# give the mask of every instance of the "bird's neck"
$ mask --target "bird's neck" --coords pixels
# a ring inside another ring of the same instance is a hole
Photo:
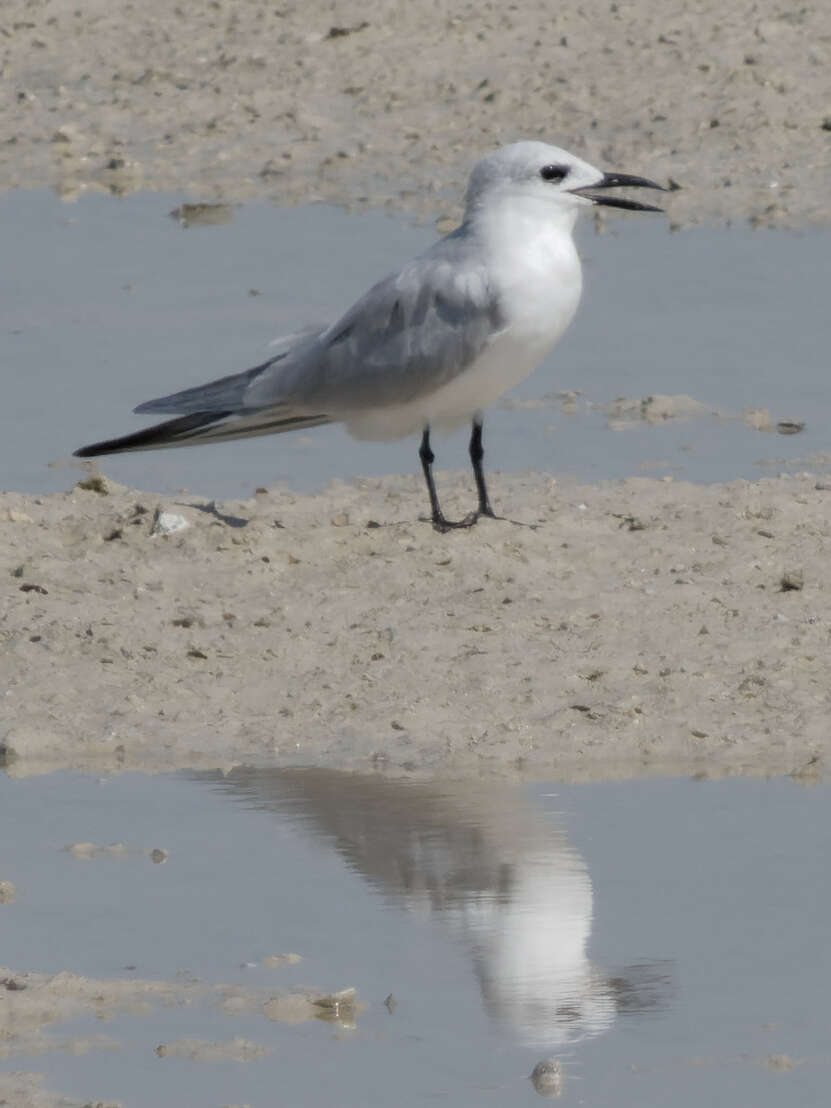
[[[474,202],[465,211],[465,223],[480,233],[489,236],[499,232],[507,238],[528,240],[537,237],[541,230],[555,230],[562,234],[569,235],[573,232],[579,209],[574,204],[557,203],[546,197],[518,193],[506,190],[500,194],[488,196],[487,203]]]
[[[467,210],[465,221],[492,259],[498,260],[498,269],[515,269],[518,276],[526,270],[540,275],[549,270],[560,271],[579,266],[572,235],[578,212],[576,207],[554,204],[542,198],[524,196],[521,200],[514,196],[494,198],[487,205]]]
[[[486,208],[469,214],[468,228],[477,238],[489,260],[490,278],[513,331],[523,333],[527,342],[544,351],[556,341],[573,316],[580,298],[582,284],[581,265],[571,232],[576,219],[576,208],[555,205],[526,196],[521,203],[514,199],[504,203],[489,203]]]

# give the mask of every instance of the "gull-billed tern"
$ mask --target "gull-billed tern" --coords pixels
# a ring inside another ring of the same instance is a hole
[[[575,314],[582,288],[581,266],[572,235],[579,211],[601,204],[636,211],[662,210],[606,191],[616,186],[663,188],[644,177],[602,172],[564,149],[536,141],[523,141],[503,147],[480,161],[470,176],[462,225],[396,272],[377,283],[329,328],[292,336],[270,360],[243,372],[141,404],[136,413],[174,413],[178,417],[120,438],[92,444],[75,451],[79,457],[213,442],[341,422],[358,439],[389,440],[420,433],[419,454],[429,493],[433,526],[439,531],[471,526],[481,516],[494,517],[483,472],[482,412],[504,393],[531,373],[559,339]],[[447,520],[441,510],[432,473],[431,428],[451,429],[472,420],[469,450],[478,493],[478,509],[457,523]]]

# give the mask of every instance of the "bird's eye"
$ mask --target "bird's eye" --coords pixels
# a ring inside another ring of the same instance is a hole
[[[544,180],[556,182],[561,181],[569,174],[569,168],[566,166],[551,164],[543,166],[540,170],[540,175]]]

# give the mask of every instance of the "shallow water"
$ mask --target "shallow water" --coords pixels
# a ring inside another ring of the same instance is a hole
[[[0,196],[5,245],[0,277],[0,357],[4,394],[0,423],[0,487],[35,493],[69,487],[81,470],[67,460],[76,446],[148,425],[130,410],[144,400],[253,365],[267,357],[273,337],[336,316],[374,281],[432,242],[436,232],[375,213],[354,215],[322,206],[284,210],[262,203],[226,210],[227,222],[186,228],[168,215],[184,197],[142,193],[123,199],[90,194],[69,205],[48,192],[26,191]],[[595,480],[643,473],[705,481],[764,476],[827,449],[830,416],[825,308],[831,229],[798,233],[702,228],[670,235],[664,216],[614,218],[600,237],[587,226],[581,232],[586,291],[578,319],[542,367],[512,395],[531,409],[494,409],[486,419],[486,465],[501,471],[537,470]],[[246,442],[101,459],[102,471],[127,485],[166,492],[184,488],[215,497],[248,496],[256,486],[283,482],[307,492],[335,478],[418,471],[416,443],[362,444],[331,427]],[[603,408],[620,396],[637,399],[654,394],[688,394],[721,415],[650,426],[637,419],[624,430],[611,431]],[[769,409],[774,420],[805,421],[801,435],[764,434],[737,420],[746,407]],[[467,466],[465,434],[439,444],[438,465],[448,470]],[[573,415],[551,393],[580,391]]]
[[[15,973],[67,971],[109,981],[165,980],[185,991],[137,1012],[93,1008],[45,1027],[47,1046],[0,1056],[0,1072],[25,1069],[44,1072],[46,1086],[80,1098],[116,1098],[132,1106],[317,1104],[382,1105],[539,1103],[528,1074],[542,1058],[560,1060],[562,1104],[659,1106],[821,1104],[829,1081],[827,1009],[830,827],[828,786],[804,787],[791,780],[653,781],[579,786],[397,781],[321,770],[239,770],[227,774],[0,777],[0,878],[17,886],[14,903],[0,905],[4,963]],[[327,991],[357,987],[359,1007],[336,1018],[289,1023],[264,1016],[262,997],[303,984]],[[188,1039],[225,1043],[241,1037],[270,1051],[250,1062],[157,1056],[156,1046]],[[212,996],[184,995],[193,979],[248,989],[260,1001],[232,1016]],[[124,852],[80,858],[63,848],[81,842],[124,845]],[[299,965],[267,968],[262,958],[291,951],[304,957]],[[80,1054],[78,1041],[103,1034],[109,1039]],[[153,847],[170,852],[164,864],[152,863]]]

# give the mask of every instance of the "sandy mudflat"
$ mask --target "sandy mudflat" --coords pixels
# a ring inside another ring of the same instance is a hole
[[[12,772],[34,772],[54,766],[158,768],[265,761],[426,772],[432,770],[553,772],[574,779],[666,772],[822,774],[829,746],[827,656],[831,617],[827,562],[831,515],[831,486],[813,476],[703,486],[639,479],[591,487],[532,476],[493,478],[494,502],[521,523],[484,520],[473,530],[440,535],[418,517],[426,497],[417,477],[336,486],[316,497],[271,490],[243,502],[175,501],[111,485],[36,498],[6,493],[0,500],[5,597],[3,623],[3,739]],[[448,511],[464,512],[472,499],[468,478],[442,475]],[[159,509],[188,521],[186,529],[167,535],[152,534]]]
[[[6,0],[0,13],[0,69],[8,95],[0,106],[0,179],[2,188],[52,186],[69,198],[88,186],[121,192],[185,188],[202,199],[270,196],[282,204],[317,200],[402,206],[428,218],[453,212],[468,168],[481,152],[521,137],[540,137],[559,143],[603,167],[673,179],[683,186],[670,209],[676,223],[747,218],[770,226],[826,221],[831,211],[828,170],[831,153],[831,105],[828,94],[831,19],[823,2],[792,5],[774,0],[695,0],[595,0],[553,6],[546,0],[499,3],[326,0],[264,4],[257,0],[225,0],[183,5],[122,0]]]
[[[108,1051],[117,1052],[129,1045],[129,1031],[121,1023],[113,1033],[65,1034],[65,1026],[93,1017],[106,1026],[124,1015],[153,1020],[160,1008],[203,1006],[229,1017],[228,1037],[218,1042],[192,1038],[160,1042],[155,1051],[157,1059],[182,1058],[209,1064],[217,1062],[255,1063],[270,1054],[274,1048],[234,1035],[234,1018],[246,1013],[267,1021],[295,1025],[312,1020],[322,1020],[335,1027],[352,1027],[363,1008],[353,988],[330,992],[318,989],[254,989],[236,985],[210,985],[197,981],[142,980],[113,977],[98,979],[66,972],[54,974],[15,972],[0,965],[0,1060],[23,1060],[28,1064],[36,1056],[63,1053],[80,1056]],[[82,1101],[50,1091],[41,1074],[24,1071],[0,1073],[0,1104],[16,1108],[122,1108],[122,1101]]]
[[[415,475],[299,498],[277,490],[210,511],[117,487],[38,498],[6,494],[0,507],[2,592],[0,737],[17,772],[57,765],[158,767],[270,759],[406,769],[529,767],[583,777],[643,772],[820,772],[829,740],[827,549],[830,493],[813,477],[705,487],[644,481],[584,488],[537,476],[495,479],[494,494],[508,513],[535,528],[487,521],[470,532],[439,536],[417,519],[425,500]],[[827,91],[831,23],[824,5],[623,2],[483,4],[291,3],[277,6],[226,0],[200,5],[9,0],[0,17],[0,67],[11,96],[0,106],[2,186],[52,186],[69,200],[83,190],[186,189],[195,197],[390,204],[430,218],[453,214],[470,164],[484,151],[521,136],[553,139],[602,165],[681,183],[668,201],[675,223],[738,218],[776,226],[828,220],[831,129]],[[185,516],[190,527],[167,538],[150,534],[157,506]],[[471,506],[467,475],[455,481],[462,512]]]
[[[277,488],[234,503],[158,496],[104,482],[47,497],[0,493],[0,755],[9,773],[309,763],[398,774],[551,774],[578,781],[650,774],[791,774],[807,785],[825,776],[831,744],[829,679],[831,480],[807,475],[707,486],[639,479],[588,487],[538,474],[490,479],[495,506],[521,523],[485,521],[471,531],[438,535],[419,517],[426,500],[420,475],[343,485],[303,498]],[[428,220],[454,219],[469,168],[482,153],[522,137],[555,141],[598,165],[681,185],[666,198],[670,225],[739,220],[766,227],[803,227],[829,221],[831,17],[824,2],[791,5],[770,0],[585,0],[579,4],[287,0],[169,4],[156,0],[6,0],[0,8],[0,189],[50,187],[70,202],[82,192],[184,191],[191,199],[388,206]],[[15,1029],[0,1042],[0,1056],[113,1048],[114,1040],[55,1035],[65,1019],[145,1008],[188,992],[181,983],[109,981],[0,971],[0,1021]],[[221,1044],[188,1039],[159,1043],[159,1056],[256,1062],[262,1048],[230,1031]],[[50,1091],[41,1074],[0,1074],[0,1100],[24,1108],[81,1108],[81,1102]],[[216,993],[229,1015],[251,1002],[269,1019],[319,1019],[320,996],[246,996]],[[469,476],[438,475],[447,513],[461,515],[473,504]],[[188,524],[167,536],[153,531],[160,510]]]

